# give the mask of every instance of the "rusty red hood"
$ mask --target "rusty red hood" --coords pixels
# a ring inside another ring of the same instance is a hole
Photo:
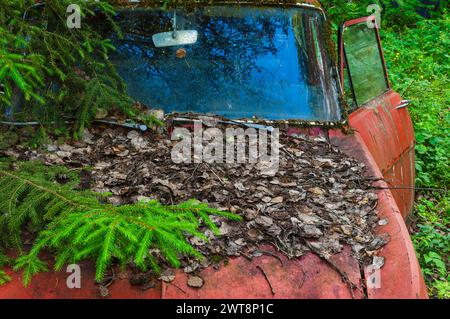
[[[388,218],[389,224],[377,228],[378,233],[389,233],[391,241],[382,249],[380,255],[385,258],[385,263],[378,274],[370,273],[369,269],[363,269],[351,255],[350,247],[346,247],[342,252],[333,256],[331,265],[310,252],[299,258],[288,260],[283,254],[278,252],[272,247],[264,247],[264,250],[272,252],[250,260],[243,257],[233,258],[217,270],[211,266],[200,273],[205,285],[201,289],[192,288],[187,285],[188,276],[179,270],[174,281],[170,283],[158,283],[156,287],[146,290],[138,286],[132,286],[126,273],[122,273],[109,288],[110,298],[208,298],[212,299],[221,298],[396,298],[427,298],[426,289],[408,231],[396,202],[389,189],[379,189],[378,194],[378,213],[380,218]],[[69,274],[62,272],[53,272],[37,274],[28,288],[23,287],[20,273],[7,270],[13,280],[0,288],[0,298],[98,298],[98,288],[94,280],[94,266],[87,262],[81,264],[81,288],[68,289],[66,283]],[[345,135],[339,130],[326,131],[320,128],[291,129],[289,134],[302,133],[325,136],[336,146],[367,165],[371,174],[376,178],[383,178],[382,174],[370,152],[359,134]],[[388,186],[381,179],[374,184],[383,188]],[[349,279],[344,281],[343,273]]]

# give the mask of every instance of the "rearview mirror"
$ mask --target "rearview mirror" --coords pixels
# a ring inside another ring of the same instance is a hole
[[[197,30],[174,30],[174,31],[159,33],[152,35],[153,42],[156,47],[161,47],[176,46],[193,44],[197,42],[198,34]]]

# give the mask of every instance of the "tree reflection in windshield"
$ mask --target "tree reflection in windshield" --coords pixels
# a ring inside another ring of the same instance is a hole
[[[330,63],[321,39],[322,17],[315,10],[236,7],[234,6],[197,8],[190,11],[177,10],[177,30],[198,30],[198,42],[192,45],[158,48],[153,45],[152,34],[173,30],[172,21],[174,13],[148,9],[133,11],[124,11],[117,17],[126,37],[117,41],[118,51],[112,60],[127,83],[130,95],[151,107],[162,108],[166,111],[209,113],[219,114],[231,118],[248,118],[253,116],[270,119],[338,120],[340,116],[334,79],[330,78]],[[181,48],[183,54],[177,54]]]

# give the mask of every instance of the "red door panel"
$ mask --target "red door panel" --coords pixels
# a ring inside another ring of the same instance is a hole
[[[387,92],[362,105],[349,116],[349,123],[351,127],[357,130],[373,157],[392,193],[403,217],[405,220],[412,208],[414,197],[414,180],[415,176],[414,163],[414,131],[410,116],[406,107],[399,107],[402,102],[401,96],[390,88],[383,54],[378,29],[374,28],[375,34],[374,41],[378,42],[379,51],[388,87]],[[343,24],[340,36],[340,66],[341,84],[345,83],[344,75],[348,74],[345,69],[347,63],[345,55],[343,36],[345,29],[357,24],[365,24],[370,20],[374,20],[374,16],[352,20]]]
[[[415,176],[414,165],[414,137],[412,124],[407,108],[395,109],[401,100],[400,96],[395,92],[391,91],[381,97],[377,98],[364,107],[357,110],[350,115],[349,120],[350,126],[357,130],[374,158],[384,177],[388,185],[393,188],[392,193],[399,207],[402,216],[406,218],[411,210],[414,198],[414,180]]]

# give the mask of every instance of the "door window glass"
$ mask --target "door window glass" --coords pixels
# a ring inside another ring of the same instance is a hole
[[[347,68],[350,76],[353,89],[353,94],[357,104],[359,106],[382,94],[388,90],[388,84],[378,42],[375,28],[369,28],[365,22],[347,27],[344,31],[343,37]]]

